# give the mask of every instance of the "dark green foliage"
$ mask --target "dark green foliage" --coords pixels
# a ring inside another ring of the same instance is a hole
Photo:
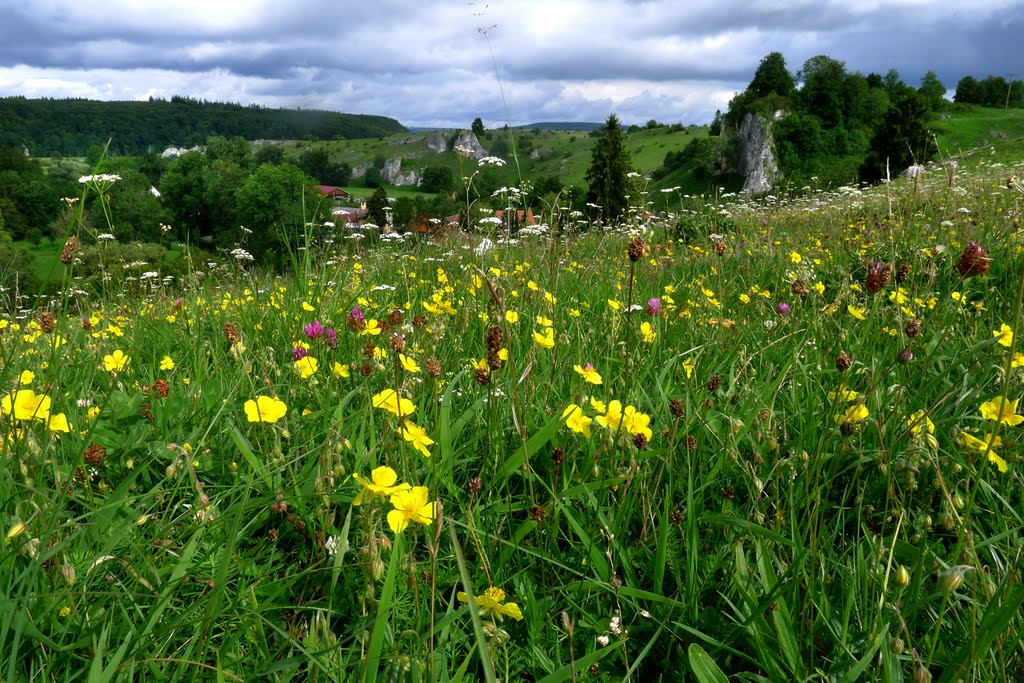
[[[844,63],[823,55],[818,55],[807,60],[800,71],[800,77],[803,83],[800,93],[800,100],[803,109],[812,113],[820,119],[825,127],[841,126],[845,123],[845,109],[844,86],[847,75]]]
[[[367,169],[363,177],[363,184],[368,188],[379,188],[384,185],[385,179],[381,169],[375,166],[372,166]]]
[[[484,125],[481,118],[478,117],[473,120],[471,127],[471,130],[475,136],[479,139],[484,135],[485,131]]]
[[[939,79],[937,75],[934,71],[929,70],[922,79],[918,92],[928,110],[935,112],[940,111],[945,108],[946,101],[945,99],[946,87]]]
[[[979,82],[974,76],[966,75],[957,84],[953,102],[967,104],[980,104],[983,98],[983,91]]]
[[[327,151],[323,149],[306,148],[298,158],[297,165],[307,174],[322,184],[333,185],[347,185],[351,179],[352,169],[349,163],[331,161],[330,157]]]
[[[258,259],[279,266],[283,265],[286,247],[297,245],[306,221],[311,219],[318,202],[313,180],[292,163],[278,166],[263,165],[257,168],[234,193],[238,220],[250,233],[239,230],[222,230],[220,236],[222,243],[231,235],[245,245],[249,252]]]
[[[449,193],[453,191],[455,187],[455,182],[451,167],[436,165],[431,165],[424,170],[419,181],[418,187],[425,192],[430,193],[446,192]]]
[[[91,148],[100,149],[111,139],[111,151],[123,154],[137,154],[161,150],[166,147],[199,144],[212,134],[248,139],[306,139],[313,137],[324,139],[375,137],[405,132],[405,128],[393,119],[379,116],[357,115],[315,110],[269,109],[253,105],[209,102],[183,97],[172,97],[170,101],[154,99],[146,102],[103,102],[80,99],[29,99],[22,97],[0,98],[0,147],[27,145],[34,155],[56,150],[67,156],[83,156]]]
[[[1009,82],[1001,76],[989,76],[981,81],[969,75],[962,78],[958,83],[954,99],[956,103],[973,104],[991,107],[1002,107],[1024,108],[1024,82],[1020,81]]]
[[[367,203],[368,217],[371,222],[382,228],[386,225],[387,219],[386,210],[389,206],[388,197],[386,192],[383,187],[378,187],[372,195]]]
[[[615,114],[611,114],[606,121],[605,127],[601,129],[593,151],[592,162],[586,176],[588,187],[586,201],[600,206],[600,214],[606,221],[614,222],[620,219],[628,208],[628,180],[627,175],[632,169],[630,156],[624,145],[624,136],[619,120]]]
[[[772,52],[763,58],[756,71],[754,77],[748,87],[748,91],[757,97],[762,98],[774,94],[786,98],[791,96],[795,88],[795,80],[788,70],[783,55],[778,52]]]
[[[912,165],[926,163],[937,151],[932,137],[925,126],[927,107],[916,93],[910,92],[894,100],[870,142],[870,152],[860,170],[861,179],[867,182],[875,182],[886,177],[887,169],[892,176],[898,175]]]
[[[279,165],[284,163],[284,154],[282,149],[278,144],[261,144],[257,148],[254,155],[256,165],[268,164],[273,165]]]

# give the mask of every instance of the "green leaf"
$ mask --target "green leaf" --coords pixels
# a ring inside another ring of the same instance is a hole
[[[728,683],[727,677],[702,647],[696,643],[692,643],[688,649],[688,655],[690,666],[699,683]]]

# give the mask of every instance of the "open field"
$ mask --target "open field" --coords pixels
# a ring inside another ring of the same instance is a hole
[[[289,277],[248,272],[245,261],[194,264],[172,285],[159,270],[127,278],[116,263],[92,295],[73,281],[45,307],[0,317],[0,510],[6,534],[0,553],[0,673],[6,680],[696,680],[1020,680],[1024,675],[1024,472],[1022,323],[1024,164],[978,158],[953,173],[940,167],[868,192],[848,188],[785,202],[709,204],[687,199],[649,223],[584,234],[523,234],[484,250],[468,239],[369,244],[349,238],[297,245]]]

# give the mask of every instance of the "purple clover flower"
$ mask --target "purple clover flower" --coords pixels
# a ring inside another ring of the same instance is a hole
[[[656,297],[649,299],[647,303],[646,314],[651,317],[658,317],[662,312],[662,304],[659,298]]]
[[[783,301],[778,304],[777,308],[777,312],[782,316],[786,316],[790,313],[791,309],[787,303]]]
[[[307,337],[312,340],[318,339],[324,335],[325,329],[319,321],[314,321],[304,326],[304,331]]]
[[[308,352],[304,347],[300,346],[293,347],[292,355],[293,361],[298,361],[307,356]]]

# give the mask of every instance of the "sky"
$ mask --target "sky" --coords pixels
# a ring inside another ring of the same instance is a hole
[[[544,121],[602,121],[613,111],[624,122],[706,123],[748,84],[762,57],[780,51],[793,73],[810,57],[823,54],[844,62],[849,71],[885,73],[895,67],[906,82],[916,87],[927,70],[934,70],[950,92],[963,75],[1024,78],[1024,4],[1019,0],[747,0],[490,0],[375,0],[371,3],[340,0],[102,0],[0,0],[0,96],[133,100],[184,95],[207,100],[385,115],[409,126],[468,127],[476,116],[488,127]]]

